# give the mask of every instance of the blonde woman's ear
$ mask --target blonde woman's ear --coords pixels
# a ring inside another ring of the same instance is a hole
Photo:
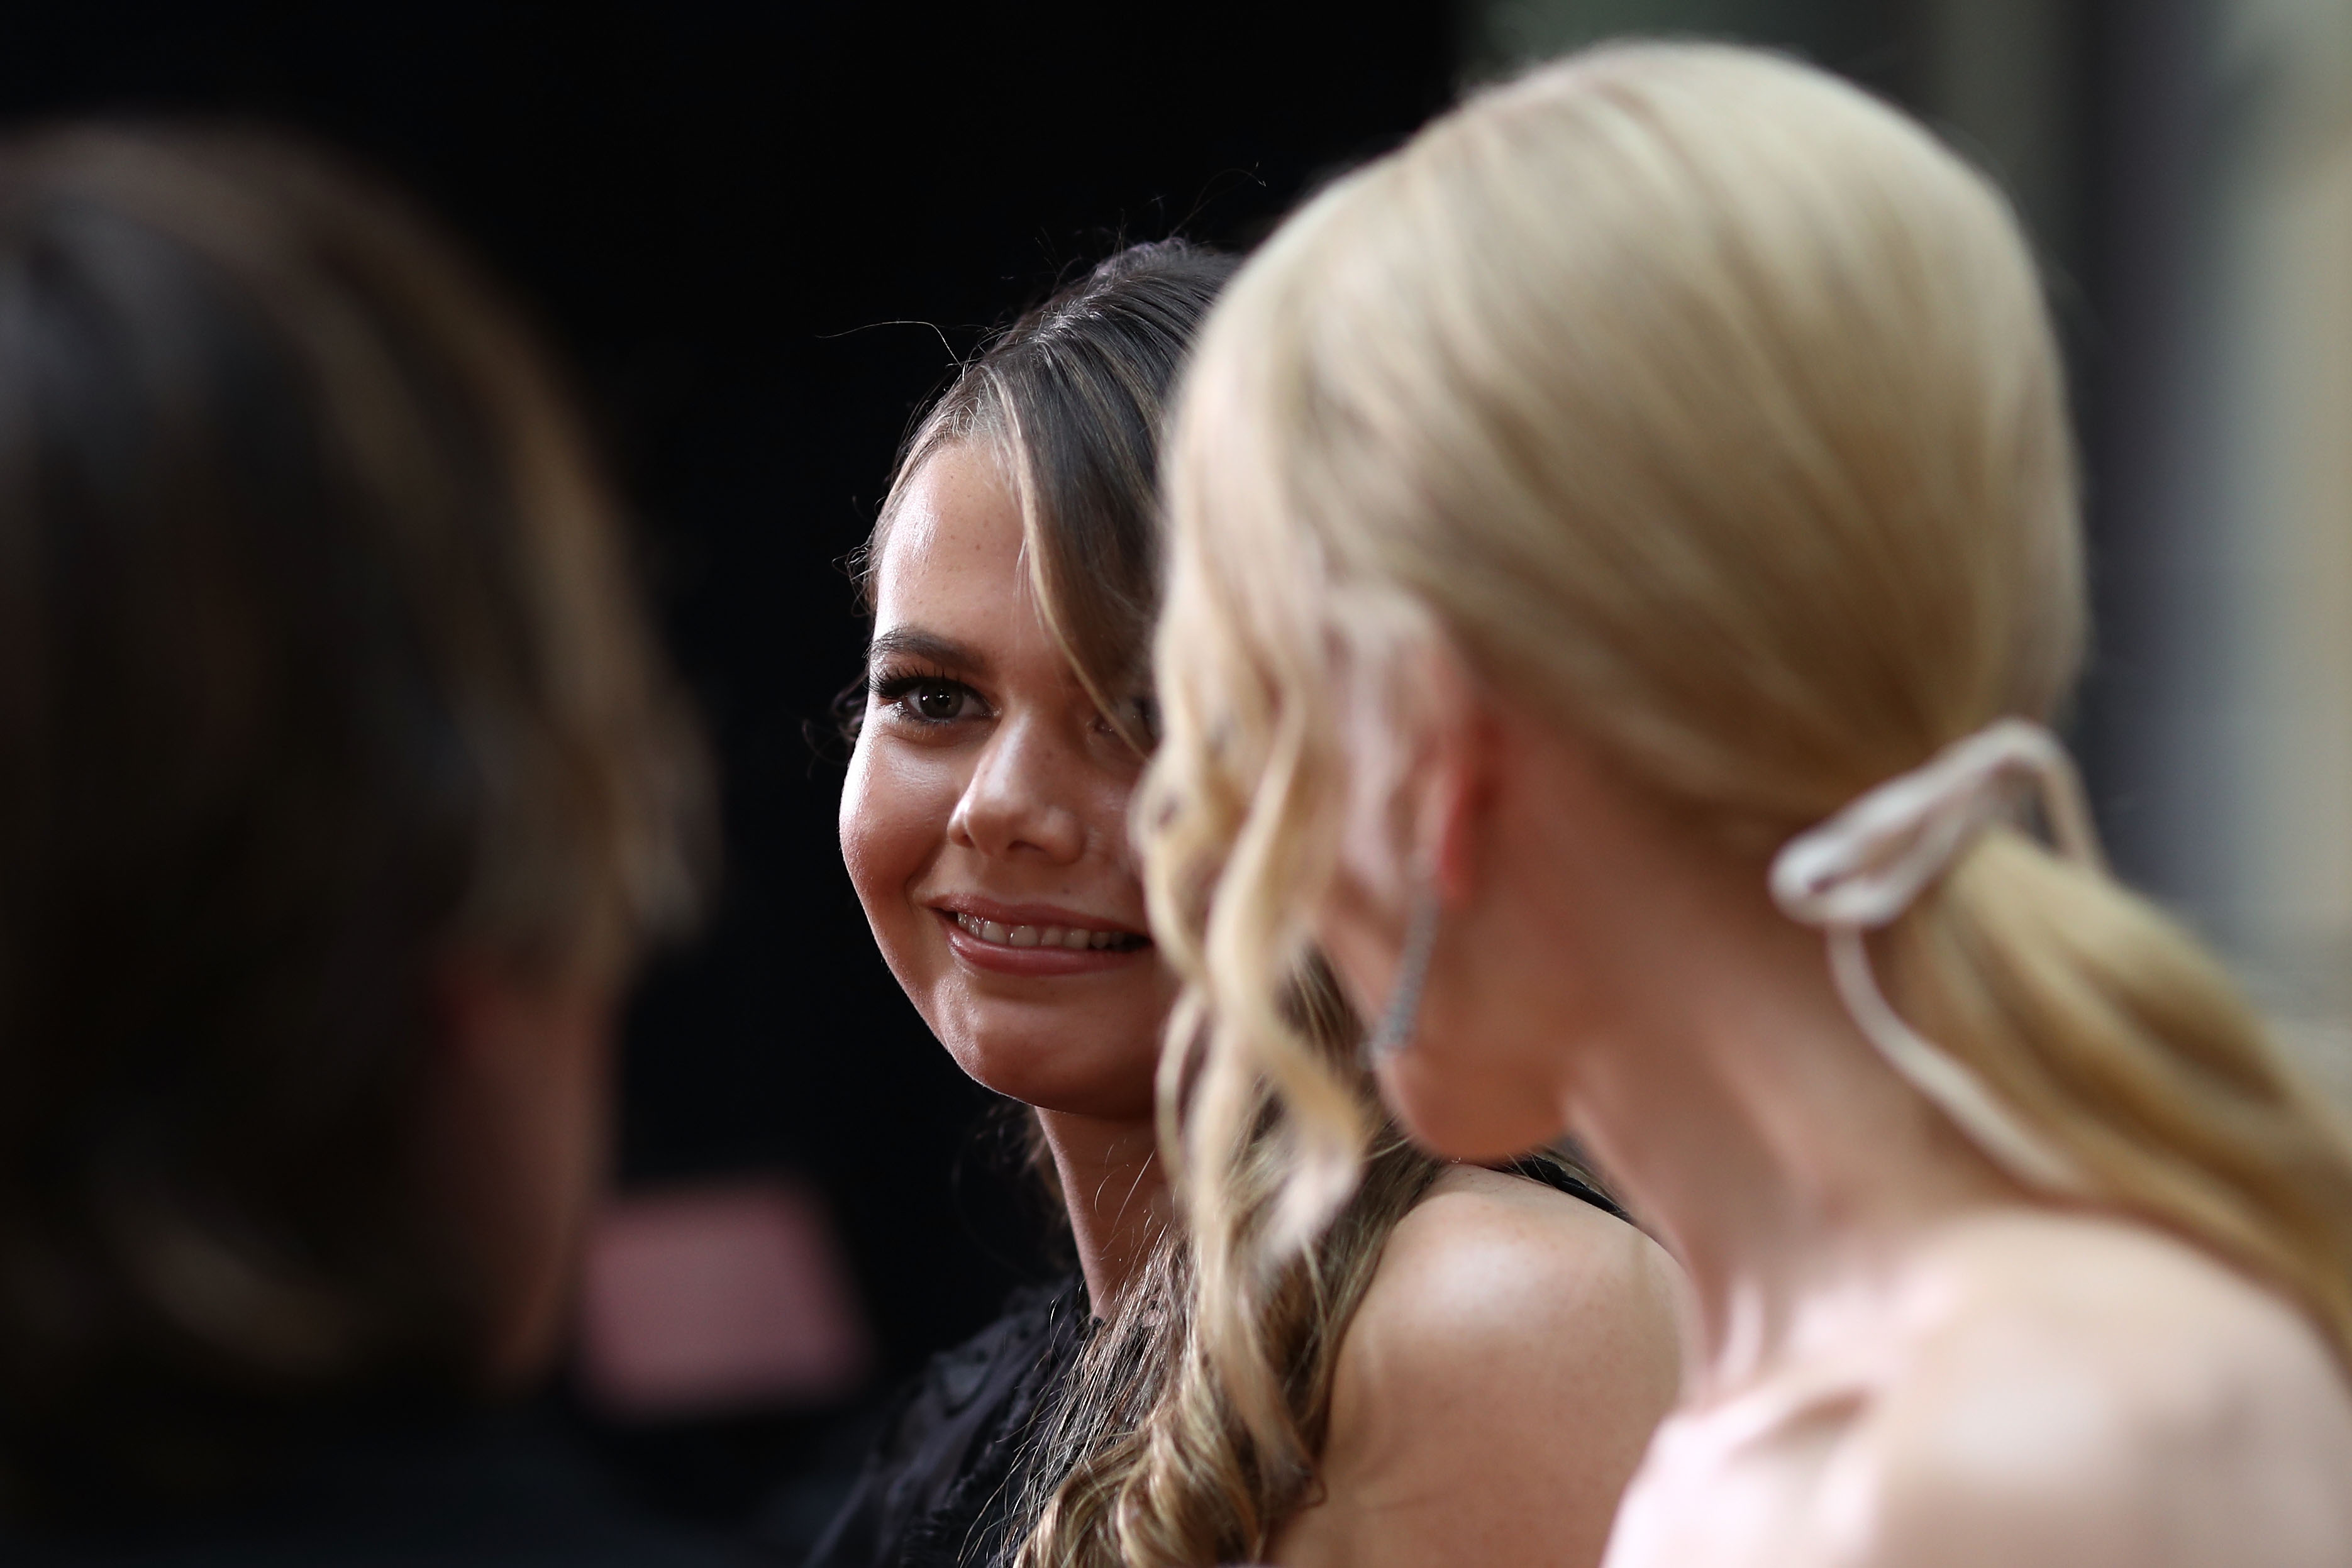
[[[1479,813],[1491,800],[1496,716],[1479,680],[1443,641],[1419,641],[1393,649],[1339,701],[1349,710],[1340,736],[1347,749],[1345,826],[1339,848],[1339,873],[1358,897],[1402,919],[1417,901],[1432,893],[1451,906],[1468,897],[1475,873]]]
[[[1430,894],[1445,908],[1460,908],[1475,899],[1486,841],[1494,831],[1498,776],[1506,744],[1505,721],[1483,685],[1477,681],[1449,653],[1433,657],[1428,682],[1436,697],[1428,723],[1428,760],[1417,782],[1413,852]]]

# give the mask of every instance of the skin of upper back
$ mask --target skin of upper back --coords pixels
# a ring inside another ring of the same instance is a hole
[[[2004,1568],[2339,1568],[2352,1562],[2352,1388],[2316,1330],[2289,1304],[2188,1246],[2144,1227],[2097,1218],[2021,1210],[1959,1222],[1927,1240],[1887,1283],[1878,1313],[1852,1312],[1862,1335],[1823,1333],[1816,1351],[1723,1401],[1679,1412],[1663,1427],[1624,1501],[1606,1568],[1938,1568],[1998,1564]]]
[[[1272,1560],[1284,1568],[1361,1568],[1444,1563],[1578,1568],[1600,1563],[1619,1495],[1680,1389],[1685,1293],[1676,1267],[1649,1237],[1601,1209],[1532,1182],[1465,1165],[1452,1167],[1393,1232],[1338,1357],[1317,1502],[1296,1516],[1277,1539]]]

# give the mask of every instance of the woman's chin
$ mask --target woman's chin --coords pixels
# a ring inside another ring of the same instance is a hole
[[[1034,1037],[1009,1042],[966,1040],[950,1044],[950,1053],[968,1076],[988,1090],[1042,1111],[1112,1121],[1148,1121],[1152,1117],[1156,1051],[1114,1054],[1097,1048],[1043,1046]]]
[[[1492,1163],[1521,1155],[1557,1138],[1561,1131],[1557,1109],[1542,1095],[1500,1086],[1481,1086],[1402,1058],[1383,1067],[1380,1075],[1382,1098],[1402,1128],[1416,1145],[1442,1158],[1475,1163]]]

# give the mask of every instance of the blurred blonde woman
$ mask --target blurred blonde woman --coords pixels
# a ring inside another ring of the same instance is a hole
[[[1167,732],[1139,806],[1155,928],[1185,985],[1163,1082],[1179,1099],[1190,1212],[1202,1235],[1205,1341],[1248,1411],[1273,1407],[1243,1353],[1254,1297],[1349,1190],[1365,1118],[1281,1003],[1311,946],[1326,951],[1375,1034],[1379,1084],[1409,1132],[1436,1153],[1475,1159],[1572,1129],[1691,1273],[1703,1337],[1690,1385],[1626,1495],[1612,1564],[2339,1564],[2352,1561],[2352,1167],[2339,1124],[2280,1063],[2212,957],[2102,870],[2067,758],[2044,727],[2070,690],[2084,640],[2082,552],[2062,373],[2028,251],[2000,195],[1911,122],[1820,72],[1727,47],[1618,46],[1566,60],[1481,97],[1307,205],[1244,268],[1206,327],[1171,440],[1171,578],[1156,653]],[[1273,1206],[1236,1199],[1237,1157],[1272,1103],[1288,1129],[1286,1196]]]

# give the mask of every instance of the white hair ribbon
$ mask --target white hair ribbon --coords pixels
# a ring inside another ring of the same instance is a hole
[[[2077,775],[2061,743],[2046,728],[2022,719],[2006,717],[1954,744],[1922,767],[1881,784],[1822,823],[1791,839],[1774,858],[1769,883],[1777,905],[1793,920],[1825,929],[1832,981],[1855,1024],[1887,1061],[2010,1174],[2032,1186],[2073,1193],[2086,1185],[2075,1163],[2033,1133],[1968,1067],[1913,1030],[1886,1001],[1872,969],[1864,934],[1897,918],[1979,834],[2029,791],[2037,798],[2055,845],[2065,857],[2095,867],[2102,862]]]

